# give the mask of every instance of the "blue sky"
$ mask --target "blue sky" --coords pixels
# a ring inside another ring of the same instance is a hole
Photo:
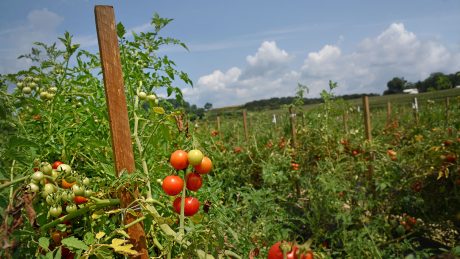
[[[85,50],[97,51],[97,45],[94,18],[94,4],[114,5],[117,22],[121,21],[128,29],[149,30],[148,24],[154,12],[174,20],[163,32],[163,36],[172,36],[185,42],[190,48],[189,52],[178,48],[168,49],[161,51],[175,61],[179,69],[189,74],[194,83],[194,88],[184,87],[183,91],[187,101],[201,106],[208,102],[213,103],[214,107],[243,104],[248,101],[278,96],[293,96],[298,82],[306,85],[311,89],[307,97],[317,97],[320,91],[328,87],[329,79],[338,82],[337,94],[363,93],[382,93],[386,88],[386,84],[393,76],[402,76],[411,81],[423,80],[433,72],[453,73],[460,70],[460,0],[389,0],[383,1],[361,0],[290,1],[256,0],[208,1],[202,0],[188,1],[166,0],[107,1],[61,0],[2,0],[0,4],[0,38],[0,73],[14,72],[29,65],[23,60],[16,60],[17,56],[29,52],[34,41],[51,42],[68,30]]]

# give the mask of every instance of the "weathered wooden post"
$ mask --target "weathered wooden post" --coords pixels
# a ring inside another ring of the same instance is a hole
[[[247,118],[247,114],[246,110],[243,110],[243,122],[245,137],[246,144],[249,145],[249,136],[248,131]]]
[[[445,124],[447,128],[449,124],[449,122],[450,117],[449,110],[450,102],[449,97],[446,97],[445,104]]]
[[[420,124],[419,123],[419,113],[418,113],[419,111],[417,98],[415,97],[412,104],[413,112],[416,125]]]
[[[343,120],[344,127],[345,133],[346,134],[348,135],[348,118],[349,114],[347,109],[343,114],[342,116]]]
[[[114,157],[115,167],[118,176],[124,172],[131,173],[135,171],[135,165],[128,114],[119,50],[114,11],[112,6],[95,6],[95,15],[96,25],[103,76],[103,80],[105,88],[110,127],[112,139],[112,145]],[[129,227],[127,231],[134,249],[140,254],[139,258],[148,258],[148,254],[146,242],[146,238],[142,222],[138,222]],[[138,197],[137,186],[134,187],[136,191],[132,194],[128,191],[124,189],[118,193],[122,207],[125,208]],[[125,215],[125,224],[129,224],[138,219],[141,215],[128,212]]]
[[[289,107],[290,121],[291,126],[292,144],[292,148],[294,148],[295,149],[297,145],[296,132],[295,118],[296,114],[293,111],[293,106]]]
[[[368,96],[363,96],[364,119],[365,129],[365,135],[366,139],[369,143],[372,141],[371,126],[370,109]],[[372,178],[373,178],[373,171],[374,173],[372,162],[374,159],[374,154],[372,150],[370,150],[369,153],[369,158],[370,162],[368,166],[368,173],[367,177],[368,183],[370,187],[370,191],[373,192],[375,191]]]
[[[363,96],[363,102],[364,114],[365,132],[365,136],[368,141],[370,141],[372,140],[371,129],[371,125],[370,112],[368,96]]]
[[[390,102],[388,100],[387,105],[386,121],[386,126],[388,127],[392,122],[392,107]]]
[[[221,128],[221,125],[220,118],[221,117],[217,116],[217,129],[220,135]]]

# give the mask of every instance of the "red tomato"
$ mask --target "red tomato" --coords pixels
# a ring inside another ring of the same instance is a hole
[[[167,195],[174,196],[178,194],[182,191],[184,185],[184,181],[183,180],[180,176],[174,175],[170,175],[166,177],[165,177],[163,181],[162,187],[164,191]]]
[[[182,150],[177,150],[171,154],[170,161],[171,165],[177,170],[182,170],[188,167],[188,153]]]
[[[187,216],[192,216],[198,212],[200,205],[200,203],[198,199],[194,197],[187,197],[185,198],[184,215]],[[174,209],[176,212],[176,213],[180,214],[181,197],[178,197],[174,200],[173,205]]]
[[[300,255],[300,259],[313,259],[314,257],[314,255],[312,251],[309,251]]]
[[[269,250],[268,255],[268,259],[283,259],[283,254],[281,249],[280,247],[281,243],[280,241],[271,246],[271,247]],[[295,254],[297,250],[297,246],[293,246],[291,250],[287,254],[287,259],[297,259],[296,255]]]
[[[387,153],[390,157],[393,157],[397,155],[397,152],[391,149],[389,149],[388,148]]]
[[[187,189],[192,191],[196,191],[201,188],[202,184],[202,179],[200,174],[196,173],[191,173],[186,176],[186,185]]]
[[[52,169],[57,169],[59,165],[63,164],[63,162],[59,161],[55,161],[52,166]]]
[[[75,204],[80,205],[78,204],[83,204],[89,201],[88,200],[86,197],[80,196],[75,196],[74,199]]]
[[[204,156],[200,164],[199,164],[194,167],[196,172],[200,173],[201,174],[206,174],[210,172],[212,168],[212,162],[208,157]]]
[[[77,182],[73,181],[75,182],[68,182],[64,179],[62,179],[61,183],[61,187],[64,189],[69,189]]]

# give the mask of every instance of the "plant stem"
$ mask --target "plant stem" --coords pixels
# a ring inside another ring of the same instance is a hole
[[[118,199],[108,199],[104,200],[101,200],[93,204],[77,210],[77,211],[68,214],[62,217],[56,219],[40,227],[40,230],[43,232],[63,222],[79,216],[85,214],[90,211],[110,206],[114,206],[120,204],[120,200]]]
[[[179,220],[180,220],[179,232],[180,238],[184,238],[183,237],[185,234],[184,221],[185,217],[184,214],[185,206],[186,188],[186,184],[184,183],[183,189],[181,195],[181,207]],[[183,170],[184,174],[184,180],[186,176],[186,171],[185,169]]]
[[[145,173],[147,180],[147,189],[148,187],[147,198],[148,200],[152,199],[152,195],[151,184],[149,175],[148,171],[148,167],[145,159],[143,155],[143,150],[144,152],[138,133],[139,122],[139,118],[136,112],[138,108],[139,104],[139,98],[136,94],[134,108],[134,132],[133,136],[135,139],[136,144],[142,163],[143,172]],[[137,93],[139,93],[140,89],[138,86]]]
[[[13,180],[9,182],[4,183],[0,185],[0,191],[5,188],[16,183],[24,181],[28,179],[30,177],[28,176],[23,176],[25,177],[21,177]]]
[[[13,176],[14,171],[14,167],[16,162],[16,160],[13,160],[10,172],[10,182],[13,182],[14,180],[14,174]],[[13,200],[13,195],[14,189],[12,184],[10,188],[9,199],[9,203],[12,204],[14,199]]]

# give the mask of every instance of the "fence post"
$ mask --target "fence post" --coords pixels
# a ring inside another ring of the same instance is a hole
[[[124,171],[132,174],[135,170],[135,165],[128,114],[119,50],[114,11],[112,6],[95,6],[95,18],[98,41],[107,103],[112,141],[112,145],[114,157],[115,167],[118,177]],[[139,258],[148,258],[148,252],[146,242],[146,238],[142,222],[138,222],[128,228],[127,232],[134,249],[140,254]],[[133,202],[138,196],[138,190],[136,185],[133,194],[124,188],[118,193],[122,207],[125,208]],[[125,213],[125,224],[129,224],[141,217],[140,213]]]

